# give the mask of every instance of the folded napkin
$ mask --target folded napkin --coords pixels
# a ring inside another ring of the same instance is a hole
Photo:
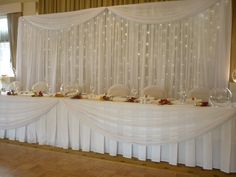
[[[88,95],[84,93],[82,93],[81,96],[82,99],[88,99]]]
[[[86,96],[88,97],[87,98],[91,100],[102,100],[102,97],[105,95],[97,95],[90,94]]]
[[[34,92],[30,91],[21,91],[17,94],[23,96],[30,96],[34,95]]]
[[[201,99],[193,98],[187,98],[186,101],[187,104],[193,104],[197,102],[201,102],[202,100]]]
[[[114,97],[113,96],[112,101],[117,102],[125,102],[129,99],[126,97]]]
[[[75,96],[79,94],[77,91],[70,91],[66,93],[65,96],[71,97]]]

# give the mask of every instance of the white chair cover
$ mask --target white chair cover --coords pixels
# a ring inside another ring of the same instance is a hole
[[[32,86],[32,91],[35,92],[40,92],[40,91],[44,93],[48,92],[48,84],[44,81],[40,81],[36,83]]]
[[[208,101],[210,96],[210,90],[207,88],[195,88],[191,90],[190,90],[188,94],[188,95],[191,99],[193,97],[197,99],[201,99],[203,101]]]
[[[150,97],[154,97],[156,99],[165,98],[166,96],[166,94],[164,90],[157,86],[148,86],[144,88],[143,91],[142,95],[144,95],[142,96],[146,95]]]
[[[118,84],[111,86],[108,90],[108,95],[111,96],[115,96],[119,97],[120,95],[120,97],[127,96],[130,94],[130,90],[125,86],[120,84]]]
[[[22,85],[20,81],[14,81],[10,83],[8,87],[8,90],[13,90],[17,92],[22,90]]]

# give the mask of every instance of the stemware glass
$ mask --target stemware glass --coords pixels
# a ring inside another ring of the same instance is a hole
[[[95,89],[93,85],[90,85],[90,98],[93,99],[95,98]]]
[[[60,92],[63,93],[64,93],[64,84],[61,84],[60,87]]]
[[[17,93],[21,92],[20,91],[20,89],[19,85],[15,84],[17,83],[15,81],[13,84],[13,90]]]
[[[186,100],[187,96],[187,94],[185,90],[183,90],[179,92],[180,100],[181,104],[184,104]]]
[[[51,85],[48,85],[48,94],[51,95],[53,94],[53,90]]]
[[[74,83],[73,88],[76,94],[77,95],[81,93],[82,93],[82,87],[81,89],[78,79],[75,84]]]
[[[137,89],[133,88],[131,91],[132,96],[136,98],[138,93]]]
[[[93,85],[90,85],[90,91],[92,94],[93,96],[95,93],[95,89]]]

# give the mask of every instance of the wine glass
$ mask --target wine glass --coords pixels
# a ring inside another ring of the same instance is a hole
[[[95,93],[95,89],[93,85],[90,85],[90,91],[92,95],[93,97]]]
[[[77,80],[73,87],[74,87],[74,91],[76,92],[76,95],[81,94],[82,94],[82,87],[80,87],[79,80]]]
[[[184,104],[186,100],[187,96],[187,94],[185,90],[183,90],[179,92],[180,100],[181,104]]]
[[[14,91],[17,93],[21,92],[20,91],[20,86],[16,83],[18,82],[14,82],[13,85]]]
[[[53,94],[53,90],[51,85],[48,85],[48,94],[51,95]]]
[[[132,96],[136,98],[137,97],[137,93],[138,93],[137,89],[133,88],[131,91]]]
[[[61,84],[60,87],[60,92],[63,93],[64,91],[64,84]]]

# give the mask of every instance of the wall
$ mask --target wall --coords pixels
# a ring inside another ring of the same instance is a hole
[[[0,0],[0,10],[2,6],[5,10],[6,9],[5,7],[9,8],[7,10],[12,13],[12,11],[14,11],[16,4],[20,4],[21,6],[21,11],[23,14],[24,15],[33,15],[37,14],[38,10],[37,8],[38,0],[10,0],[12,1],[6,0]]]
[[[38,10],[37,7],[37,2],[33,2],[35,1],[31,2],[26,2],[22,3],[23,5],[22,4],[23,10],[23,16],[32,15],[34,15],[38,13],[37,10]]]

